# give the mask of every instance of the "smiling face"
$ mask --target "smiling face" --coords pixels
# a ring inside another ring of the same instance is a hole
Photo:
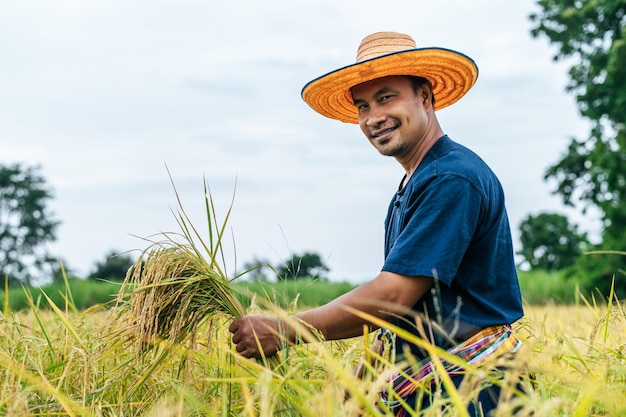
[[[358,112],[358,119],[361,130],[377,150],[383,155],[395,157],[404,165],[407,160],[414,159],[416,154],[422,154],[420,150],[426,142],[433,126],[436,122],[431,101],[432,97],[430,86],[424,85],[416,89],[408,78],[404,76],[391,76],[377,79],[360,84],[351,89],[353,99]]]

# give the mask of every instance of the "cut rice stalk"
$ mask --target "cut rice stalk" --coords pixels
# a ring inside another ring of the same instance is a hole
[[[177,218],[182,234],[161,233],[165,240],[158,242],[151,241],[150,245],[129,270],[118,297],[126,314],[126,320],[130,321],[128,336],[138,342],[145,349],[159,340],[167,340],[173,343],[177,343],[194,338],[197,330],[205,321],[214,318],[218,314],[234,318],[243,316],[246,312],[218,260],[224,261],[222,250],[221,239],[225,230],[225,222],[219,228],[215,220],[215,209],[205,181],[205,199],[209,230],[208,244],[206,244],[199,232],[191,223],[182,206],[178,193],[176,195],[179,206]],[[129,287],[131,296],[125,301]],[[231,213],[229,208],[226,218]]]
[[[130,316],[136,319],[134,332],[143,345],[152,343],[159,339],[165,339],[175,342],[180,342],[195,335],[197,329],[204,321],[219,312],[231,317],[241,317],[244,313],[244,309],[227,279],[209,265],[203,258],[198,256],[190,247],[173,245],[166,242],[155,246],[146,254],[145,261],[140,258],[131,270],[130,283],[133,288],[128,305]]]

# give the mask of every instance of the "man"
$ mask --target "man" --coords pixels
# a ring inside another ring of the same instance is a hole
[[[359,46],[356,63],[329,73],[308,83],[302,91],[302,97],[314,110],[325,116],[348,123],[358,123],[369,142],[383,155],[395,158],[404,169],[405,174],[390,204],[385,224],[385,259],[380,273],[372,280],[323,306],[297,314],[297,319],[318,331],[327,341],[362,335],[364,326],[376,327],[366,315],[386,321],[391,330],[406,330],[418,338],[476,364],[482,363],[490,356],[499,356],[517,349],[521,345],[509,326],[524,315],[513,255],[512,242],[502,188],[496,176],[479,157],[444,134],[434,112],[458,101],[476,82],[478,70],[473,60],[458,52],[439,48],[417,48],[411,36],[392,32],[380,32],[367,36]],[[233,321],[230,328],[237,351],[247,358],[275,354],[284,342],[276,335],[283,334],[291,343],[296,340],[296,329],[270,316],[250,315]],[[409,358],[414,365],[411,370],[432,374],[429,348],[413,338],[395,337],[396,359]],[[426,407],[430,400],[418,397],[420,390],[414,382],[406,387],[406,379],[393,380],[396,394],[381,399],[391,408],[397,405],[398,395],[412,407]],[[495,386],[481,391],[477,402],[469,406],[470,415],[479,415],[497,407],[499,389]],[[454,383],[459,387],[464,375],[451,374]]]

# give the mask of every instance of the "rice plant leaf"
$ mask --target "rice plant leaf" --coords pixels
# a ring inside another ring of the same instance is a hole
[[[48,347],[48,354],[51,360],[55,360],[55,354],[54,356],[55,349],[53,345],[46,329],[39,315],[39,309],[35,304],[31,293],[23,286],[23,291],[25,295],[28,304],[39,327],[43,335],[45,340]]]
[[[584,417],[589,415],[589,410],[593,403],[594,398],[597,392],[596,384],[587,384],[587,388],[582,392],[578,399],[577,404],[572,416],[577,417]]]
[[[227,211],[221,227],[218,233],[218,237],[216,243],[217,247],[222,248],[222,244],[223,238],[230,216],[234,202],[236,191],[236,180],[235,185],[233,190],[233,194]],[[212,196],[206,184],[207,184],[205,179],[205,200],[209,200],[210,203],[209,206],[211,210],[214,221],[218,218],[216,216],[215,205]],[[224,253],[221,249],[218,251],[214,251],[221,255],[222,259],[222,264],[225,264]]]
[[[206,244],[201,234],[194,226],[186,212],[179,194],[176,188],[171,174],[168,169],[168,173],[175,193],[178,205],[178,212],[177,221],[183,232],[184,237],[193,248],[196,253],[201,256],[194,243],[196,239],[198,240],[210,258],[210,264],[215,268],[223,275],[225,275],[220,265],[216,260],[219,254],[222,264],[226,264],[222,247],[222,238],[234,201],[234,195],[222,226],[217,233],[217,237],[214,236],[214,232],[213,226],[217,227],[217,217],[215,207],[206,179],[204,181],[205,207],[209,232],[208,236],[209,240],[209,245]]]
[[[612,281],[609,295],[607,303],[606,319],[604,324],[603,339],[604,344],[606,345],[609,332],[611,314],[613,303],[613,299],[615,295],[615,277],[613,277]]]
[[[72,309],[74,313],[78,313],[74,303],[73,296],[69,282],[63,263],[61,262],[60,264],[62,276],[64,281],[65,294],[64,298],[66,299],[66,308],[69,305]]]
[[[84,348],[84,343],[82,339],[74,327],[69,321],[66,316],[66,314],[57,307],[53,300],[51,300],[44,290],[40,290],[46,299],[48,303],[53,310],[79,345]]]
[[[8,275],[9,274],[5,275],[4,286],[4,297],[3,310],[5,317],[9,315],[10,308],[9,307],[9,300],[8,279]]]
[[[141,378],[134,383],[128,390],[126,394],[128,398],[132,398],[136,392],[155,372],[158,369],[168,356],[170,352],[169,348],[165,348],[159,353],[158,357],[154,360],[149,368],[142,374]]]

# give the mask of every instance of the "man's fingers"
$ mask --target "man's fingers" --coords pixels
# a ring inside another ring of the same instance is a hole
[[[230,325],[228,330],[232,333],[234,333],[238,331],[239,329],[239,324],[238,320],[234,320]]]
[[[263,349],[273,355],[277,350],[275,336],[276,330],[276,326],[272,324],[272,319],[257,315],[246,316],[233,320],[230,324],[228,329],[232,334],[231,340],[235,347],[237,353],[247,358],[258,358],[262,356]]]
[[[257,349],[253,348],[249,348],[243,345],[243,343],[236,346],[236,351],[242,356],[246,358],[258,358],[260,357],[260,353]]]

